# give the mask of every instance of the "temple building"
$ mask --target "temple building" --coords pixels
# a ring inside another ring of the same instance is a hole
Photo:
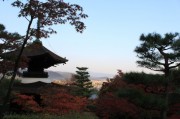
[[[22,56],[27,58],[27,71],[23,71],[22,73],[22,77],[25,78],[48,78],[48,72],[45,72],[44,69],[46,69],[52,66],[59,64],[64,64],[68,61],[67,59],[60,56],[59,56],[46,48],[46,47],[43,46],[41,41],[39,40],[35,40],[34,42],[26,46],[23,51]],[[5,57],[10,59],[11,57],[16,55],[17,56],[20,50],[15,50],[17,51],[14,51],[7,53],[4,54]]]
[[[23,57],[27,58],[27,71],[22,72],[22,77],[27,78],[48,78],[48,73],[43,70],[46,69],[52,66],[59,64],[64,64],[68,61],[67,59],[60,56],[59,56],[46,48],[46,46],[45,48],[40,40],[40,30],[41,26],[40,24],[40,20],[38,19],[37,23],[37,27],[36,40],[30,44],[29,44],[25,47],[23,51],[22,56]],[[12,60],[16,55],[17,57],[21,49],[18,49],[18,50],[2,54],[1,55],[0,57],[7,59]]]
[[[43,46],[41,42],[38,40],[37,40],[33,42],[33,43],[26,47],[25,48],[22,55],[28,58],[28,62],[27,67],[28,70],[23,72],[23,77],[46,78],[48,77],[48,73],[43,71],[46,69],[52,66],[63,63],[64,65],[68,60],[65,58],[63,58],[57,55]]]

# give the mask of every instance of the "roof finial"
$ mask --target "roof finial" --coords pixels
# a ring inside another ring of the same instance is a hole
[[[37,40],[40,40],[40,19],[38,17],[37,24],[37,31],[36,36]]]
[[[42,42],[40,40],[40,33],[41,35],[40,30],[40,19],[38,17],[37,24],[36,36],[36,40],[34,42],[42,44]]]

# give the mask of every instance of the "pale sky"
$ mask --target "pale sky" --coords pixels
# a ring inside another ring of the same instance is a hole
[[[138,67],[136,63],[137,59],[136,54],[134,51],[135,47],[140,44],[139,40],[139,36],[143,33],[147,34],[148,33],[156,32],[162,34],[162,35],[169,32],[180,32],[180,0],[63,0],[66,2],[75,3],[81,5],[84,9],[84,13],[88,14],[89,17],[87,19],[83,20],[87,27],[83,33],[84,34],[77,33],[73,27],[69,25],[56,26],[55,29],[58,33],[54,35],[47,39],[42,39],[43,44],[49,49],[62,57],[66,57],[69,61],[64,65],[60,65],[55,68],[50,69],[55,70],[69,72],[75,72],[77,67],[88,67],[89,71],[96,72],[106,73],[111,74],[116,74],[116,70],[120,69],[125,72],[134,71],[143,71],[148,72],[150,71],[143,68]],[[18,12],[18,8],[13,8],[9,5],[12,0],[7,0],[4,2],[0,2],[0,23],[4,24],[9,32],[17,32],[24,36],[27,27],[27,23],[25,19],[17,17]]]

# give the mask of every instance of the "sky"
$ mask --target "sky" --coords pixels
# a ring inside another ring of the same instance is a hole
[[[134,51],[135,47],[140,45],[139,38],[142,33],[146,34],[155,32],[163,35],[170,32],[180,32],[180,0],[64,0],[64,2],[79,4],[83,7],[84,11],[89,17],[83,21],[86,25],[86,30],[82,33],[77,33],[75,29],[71,26],[67,24],[53,27],[59,33],[52,35],[47,39],[42,39],[43,45],[60,56],[65,57],[70,61],[63,65],[61,64],[55,67],[51,67],[50,70],[60,71],[67,72],[74,72],[77,70],[76,67],[88,67],[90,72],[96,72],[108,74],[116,74],[118,68],[125,72],[136,71],[140,72],[143,71],[147,73],[152,73],[151,71],[144,68],[139,67],[135,62],[139,59],[135,56],[137,55]],[[27,27],[27,23],[26,19],[17,17],[18,13],[18,9],[11,7],[10,2],[11,4],[12,0],[0,1],[0,22],[6,26],[7,31],[12,32],[19,32],[22,36],[25,32]]]

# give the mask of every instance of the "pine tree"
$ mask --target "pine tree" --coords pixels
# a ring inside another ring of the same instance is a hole
[[[171,71],[174,69],[179,67],[180,65],[180,34],[178,33],[166,33],[163,38],[160,34],[156,33],[150,33],[147,35],[142,34],[140,37],[141,44],[135,48],[135,52],[136,52],[138,57],[140,60],[136,62],[142,67],[145,67],[154,71],[159,71],[164,73],[165,79],[166,80],[165,87],[165,96],[164,98],[167,106],[162,110],[162,119],[167,119],[168,105],[169,101],[170,89],[169,91],[172,81]]]
[[[90,76],[87,70],[89,68],[85,67],[75,67],[79,70],[77,71],[76,72],[75,77],[76,81],[76,85],[80,88],[79,93],[80,95],[88,97],[91,95],[92,89],[93,88],[91,80],[89,78]]]

